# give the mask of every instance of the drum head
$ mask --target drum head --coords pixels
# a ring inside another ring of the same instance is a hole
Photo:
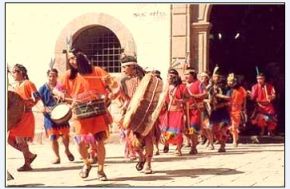
[[[59,105],[55,106],[51,112],[51,119],[54,120],[59,120],[65,117],[70,111],[70,107],[66,104],[57,104]]]
[[[17,125],[17,124],[21,119],[22,116],[24,112],[24,102],[20,95],[15,92],[11,91],[8,91],[8,130],[9,130],[13,127]]]

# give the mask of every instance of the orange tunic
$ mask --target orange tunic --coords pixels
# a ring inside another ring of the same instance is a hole
[[[241,117],[241,115],[240,114],[243,108],[243,105],[245,101],[247,93],[245,89],[242,87],[237,88],[239,89],[233,89],[231,96],[231,100],[230,113],[231,118],[232,126],[237,127],[240,125]]]
[[[35,122],[34,116],[31,110],[23,113],[20,123],[19,121],[16,126],[11,129],[9,135],[12,136],[25,137],[34,138]],[[24,80],[19,86],[14,87],[14,91],[17,93],[25,100],[31,99],[33,95],[33,93],[37,92],[37,90],[35,86],[32,82],[28,80]]]
[[[78,74],[76,78],[72,80],[69,80],[70,70],[68,70],[60,80],[61,87],[65,90],[66,94],[67,94],[74,98],[79,94],[83,93],[84,92],[95,91],[101,94],[103,94],[107,95],[107,90],[106,92],[105,86],[101,78],[107,75],[108,75],[108,73],[99,67],[94,67],[92,73],[86,75],[82,75]],[[73,120],[72,125],[75,129],[75,133],[78,135],[94,134],[97,133],[104,131],[108,131],[108,125],[106,121],[106,115],[100,115],[94,117],[82,119],[77,119]]]

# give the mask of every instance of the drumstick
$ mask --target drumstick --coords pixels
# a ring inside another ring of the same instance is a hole
[[[109,76],[84,76],[82,77],[89,78],[100,78],[100,79],[108,77]]]

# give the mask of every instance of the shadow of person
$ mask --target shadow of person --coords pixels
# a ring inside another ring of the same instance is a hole
[[[30,183],[32,184],[27,184],[13,185],[6,185],[9,187],[26,187],[30,188],[31,187],[41,187],[42,186],[43,188],[44,184],[38,183]]]
[[[154,170],[153,175],[146,175],[130,177],[123,177],[108,179],[111,181],[146,181],[165,180],[173,180],[179,177],[185,177],[196,178],[200,175],[224,175],[241,174],[245,172],[234,170],[236,169],[222,168],[204,168],[202,169],[185,169],[169,170],[155,171]],[[97,178],[93,179],[91,180],[96,180]]]
[[[41,168],[32,168],[34,169],[29,172],[45,172],[54,171],[58,171],[73,170],[78,170],[82,168],[84,166],[80,165],[82,166],[78,166],[62,167],[57,167]]]

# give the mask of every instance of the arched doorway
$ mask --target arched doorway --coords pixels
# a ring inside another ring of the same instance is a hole
[[[119,20],[109,15],[102,13],[87,13],[76,18],[66,25],[61,32],[59,37],[56,42],[55,51],[55,58],[56,62],[55,66],[61,71],[65,71],[67,68],[65,57],[62,50],[66,49],[66,42],[68,37],[72,38],[74,44],[79,36],[89,36],[85,33],[89,31],[97,32],[98,34],[105,33],[113,38],[114,43],[118,49],[117,38],[120,45],[119,47],[123,49],[126,54],[136,54],[136,47],[135,42],[131,33]],[[118,70],[115,66],[108,67],[110,71],[110,68],[114,72]],[[104,53],[101,57],[106,59],[114,58],[111,56],[106,56],[106,58],[103,55],[108,53]],[[82,42],[77,42],[78,43],[84,43]],[[101,60],[98,61],[101,62]]]
[[[279,131],[285,131],[285,5],[281,4],[266,5],[213,5],[211,9],[209,20],[212,27],[209,33],[209,70],[213,70],[214,66],[218,64],[224,74],[231,72],[238,74],[243,75],[245,79],[244,85],[248,90],[256,81],[256,71],[255,67],[257,66],[259,70],[265,73],[269,82],[273,83],[276,88],[277,94],[277,99],[275,103],[278,114],[279,125],[278,128]]]
[[[93,26],[84,30],[78,34],[73,42],[73,47],[81,49],[88,57],[95,66],[99,66],[111,73],[116,73],[121,72],[121,67],[119,59],[121,52],[121,46],[119,41],[116,35],[109,29],[103,26]]]

